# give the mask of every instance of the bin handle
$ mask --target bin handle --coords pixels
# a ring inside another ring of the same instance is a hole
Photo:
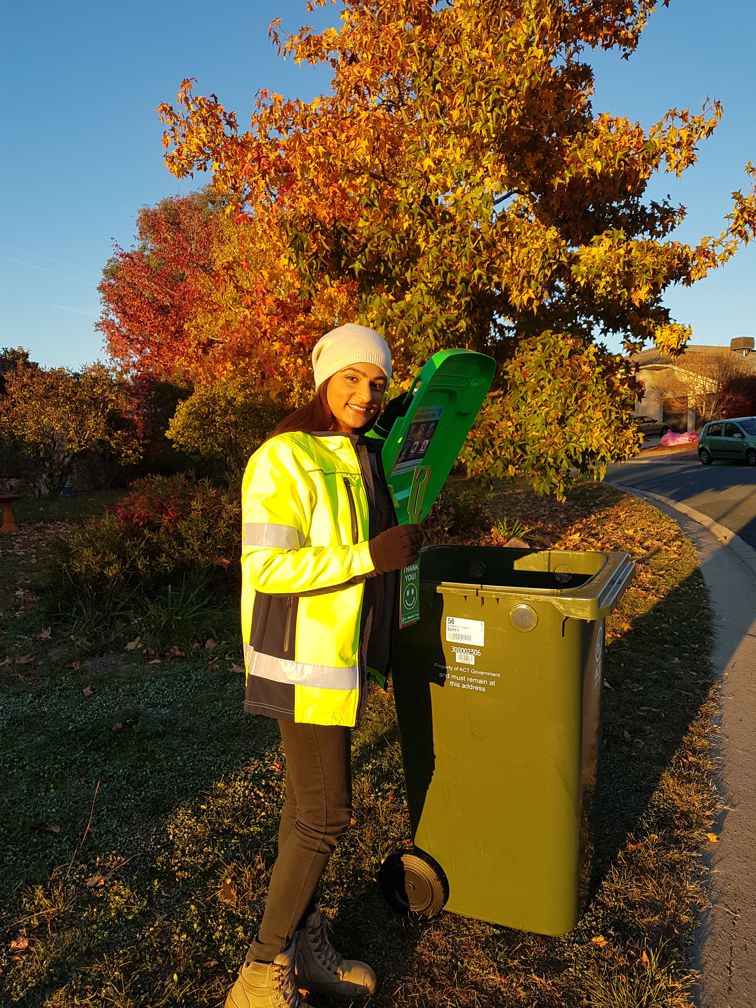
[[[605,618],[610,614],[634,576],[636,568],[635,564],[626,553],[619,551],[606,553],[606,560],[601,570],[595,577],[599,579],[600,586],[597,595],[591,600],[585,600],[583,612],[577,610],[582,607],[576,605],[579,600],[580,589],[574,589],[575,594],[579,598],[571,597],[573,590],[566,589],[550,600],[567,617],[590,620]],[[562,598],[563,604],[559,603]]]
[[[608,554],[606,577],[606,582],[599,593],[598,602],[600,608],[605,611],[605,616],[613,609],[635,574],[636,566],[626,553],[617,551]]]

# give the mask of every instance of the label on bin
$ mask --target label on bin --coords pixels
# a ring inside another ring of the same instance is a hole
[[[454,643],[468,644],[475,646],[484,646],[484,637],[485,625],[483,621],[473,620],[456,617],[446,617],[446,641]]]

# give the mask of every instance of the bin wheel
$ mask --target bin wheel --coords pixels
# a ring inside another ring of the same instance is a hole
[[[431,856],[418,848],[410,850],[400,849],[395,850],[384,860],[379,871],[378,880],[380,888],[385,898],[392,908],[401,913],[415,912],[427,917],[432,917],[439,913],[447,901],[449,894],[448,882],[442,868]]]

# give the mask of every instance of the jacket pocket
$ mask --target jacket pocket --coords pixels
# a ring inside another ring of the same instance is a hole
[[[358,527],[356,506],[353,489],[350,482],[345,475],[343,478],[349,506],[350,511],[352,543],[355,544],[358,542]]]
[[[288,656],[290,650],[294,610],[294,597],[288,596],[285,603],[285,612],[283,642],[283,653]]]

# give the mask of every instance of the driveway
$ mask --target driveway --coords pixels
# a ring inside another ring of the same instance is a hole
[[[606,478],[610,482],[622,484],[634,489],[660,495],[699,511],[739,536],[756,550],[756,467],[718,462],[706,467],[700,464],[695,451],[671,451],[667,453],[648,450],[629,462],[609,467]]]

